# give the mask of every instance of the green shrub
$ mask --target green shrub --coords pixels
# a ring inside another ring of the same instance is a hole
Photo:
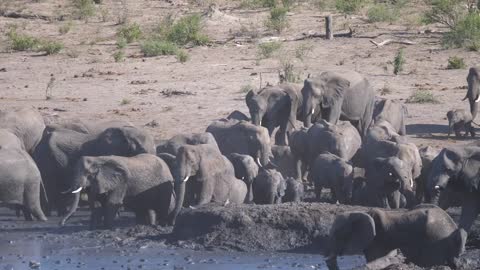
[[[395,21],[398,17],[398,13],[395,7],[392,6],[387,4],[376,4],[369,8],[367,12],[368,21],[371,22],[391,22]]]
[[[428,24],[429,23],[439,23],[447,26],[453,29],[459,21],[466,15],[467,11],[464,6],[468,2],[465,0],[426,0],[427,4],[432,8],[425,12],[423,21]]]
[[[277,51],[281,48],[282,44],[281,42],[277,42],[273,41],[274,42],[265,42],[258,45],[258,53],[259,57],[263,59],[271,57],[275,51]]]
[[[242,0],[240,4],[240,8],[246,8],[250,9],[259,8],[271,8],[276,7],[276,0]]]
[[[56,41],[43,41],[40,46],[39,51],[45,51],[45,52],[47,55],[56,54],[60,52],[64,47],[65,46],[61,43]]]
[[[394,74],[396,75],[401,72],[403,71],[404,64],[406,63],[406,62],[403,49],[400,49],[394,59],[393,66],[394,64]]]
[[[406,102],[409,103],[422,103],[420,104],[427,103],[431,103],[435,104],[439,103],[438,99],[429,91],[424,89],[419,89],[415,91],[407,98]]]
[[[151,57],[161,55],[174,55],[177,53],[178,49],[176,45],[170,42],[158,40],[156,39],[149,39],[151,40],[147,40],[141,44],[141,50],[145,57]]]
[[[120,28],[118,32],[117,31],[117,35],[119,38],[123,38],[126,42],[127,43],[131,43],[137,40],[141,37],[142,33],[140,27],[137,23],[133,23],[133,24],[126,25]]]
[[[454,57],[449,57],[448,62],[447,69],[465,69],[466,67],[466,63],[465,65],[464,59],[459,57],[453,56]]]
[[[75,8],[75,12],[74,12],[78,18],[83,19],[87,19],[95,15],[95,3],[91,0],[72,0]]]
[[[287,16],[288,9],[283,7],[277,7],[270,10],[270,15],[265,24],[266,27],[271,30],[275,30],[278,33],[280,33],[289,26],[289,24]]]
[[[40,40],[34,37],[27,35],[23,34],[19,34],[13,29],[7,33],[7,35],[11,43],[11,48],[16,51],[24,51],[35,50],[39,48],[41,44]]]
[[[365,4],[366,0],[336,0],[335,3],[335,8],[339,11],[346,14],[352,14],[358,12]]]
[[[122,49],[126,48],[127,44],[127,42],[125,38],[121,37],[117,39],[117,43],[116,44],[118,49]]]
[[[446,33],[443,37],[442,42],[443,45],[448,48],[453,47],[464,47],[473,50],[477,51],[480,47],[480,16],[476,13],[470,13],[455,24],[451,31]]]
[[[114,57],[115,62],[119,62],[124,61],[125,57],[125,54],[123,50],[120,50],[116,51],[113,55],[113,59]]]
[[[172,25],[167,34],[166,39],[171,42],[181,46],[191,43],[195,45],[203,45],[208,44],[209,40],[207,36],[201,33],[202,28],[201,23],[201,19],[200,15],[196,14],[195,15],[191,15],[180,18],[177,22]]]
[[[280,82],[286,82],[297,83],[301,81],[300,74],[296,73],[295,71],[295,67],[293,63],[290,58],[286,58],[284,59],[280,59],[281,70],[280,77]]]
[[[188,53],[184,50],[177,50],[176,55],[177,60],[182,63],[184,63],[188,61],[189,60],[189,56]]]

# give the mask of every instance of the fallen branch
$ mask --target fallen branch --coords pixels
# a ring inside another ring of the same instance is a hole
[[[415,42],[407,40],[396,40],[388,39],[378,43],[373,40],[371,40],[369,41],[378,47],[381,47],[386,45],[394,43],[408,45],[412,45],[416,44]]]
[[[286,41],[296,41],[309,39],[316,38],[324,38],[327,36],[323,33],[319,33],[315,32],[313,33],[309,33],[305,34],[301,37],[299,37],[291,39],[286,39]],[[349,32],[343,33],[336,33],[332,36],[335,38],[336,37],[343,37],[352,38],[354,33],[355,33],[353,29],[351,28],[349,28]]]
[[[0,16],[3,17],[18,19],[20,18],[23,19],[37,19],[49,21],[53,19],[52,17],[47,16],[43,15],[39,15],[33,14],[34,15],[28,14],[23,14],[15,12],[0,12]]]

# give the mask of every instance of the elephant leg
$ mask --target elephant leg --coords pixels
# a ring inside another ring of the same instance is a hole
[[[135,218],[136,224],[144,224],[145,222],[145,213],[143,211],[137,210],[133,213],[135,213]]]
[[[152,209],[148,209],[147,212],[147,224],[150,225],[156,225],[156,212]]]
[[[322,186],[318,184],[315,184],[314,186],[315,190],[316,200],[319,201],[320,201],[321,198]]]
[[[27,207],[23,206],[22,209],[23,214],[26,221],[33,221],[32,214],[31,212]]]
[[[277,145],[287,145],[287,123],[282,123],[280,126],[279,130],[277,131],[276,142]]]
[[[470,99],[469,97],[470,109],[472,117],[472,120],[475,120],[477,112],[478,112],[478,103],[476,103],[474,99],[477,97],[473,97]]]
[[[109,202],[107,202],[104,209],[105,214],[104,223],[104,227],[108,229],[112,229],[113,227],[113,222],[120,207],[120,205]]]
[[[383,245],[379,244],[371,244],[364,252],[365,258],[367,262],[371,262],[375,260],[383,257],[389,254],[392,250],[387,248]]]
[[[197,199],[198,199],[195,205],[201,205],[206,204],[211,202],[213,194],[214,188],[208,181],[203,181],[205,182],[199,183],[199,192],[197,194]]]
[[[91,208],[90,226],[90,230],[94,230],[95,229],[100,225],[102,218],[104,214],[104,210],[102,206],[97,203],[93,209]]]
[[[331,107],[330,111],[326,120],[330,123],[333,124],[337,124],[337,123],[340,118],[341,114],[341,110],[342,102],[339,102],[339,104],[336,104]]]
[[[459,227],[463,229],[468,232],[469,232],[471,227],[475,220],[478,214],[480,209],[479,204],[480,206],[479,201],[475,194],[470,192],[466,193],[464,193],[463,200],[461,215],[459,225]]]
[[[297,159],[296,162],[296,177],[298,181],[302,181],[302,163],[301,159]]]

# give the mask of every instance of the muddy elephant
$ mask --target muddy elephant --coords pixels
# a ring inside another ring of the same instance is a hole
[[[103,156],[107,155],[128,156],[132,156],[143,153],[148,153],[155,154],[155,147],[153,139],[151,135],[140,129],[131,127],[125,127],[121,128],[108,128],[98,135],[86,134],[66,129],[56,129],[52,131],[45,131],[41,141],[35,150],[33,157],[37,164],[41,173],[47,192],[49,200],[49,204],[47,207],[47,214],[53,207],[57,210],[59,215],[63,216],[66,212],[67,200],[74,197],[67,194],[62,195],[61,193],[69,188],[68,181],[73,175],[73,168],[77,160],[82,156]]]
[[[185,145],[210,144],[214,146],[219,147],[218,146],[214,137],[211,133],[206,132],[202,133],[190,133],[180,134],[176,135],[169,139],[158,142],[156,149],[157,154],[164,153],[168,153],[176,156],[178,152],[179,148]]]
[[[271,148],[270,137],[266,128],[243,121],[231,120],[222,119],[215,121],[207,127],[206,131],[211,133],[214,136],[220,150],[223,155],[234,153],[249,155],[254,158],[257,163],[260,167],[266,166],[270,164]]]
[[[247,193],[247,187],[245,182],[236,178],[233,166],[229,160],[221,154],[217,147],[207,144],[201,144],[199,145],[185,145],[180,148],[176,160],[175,170],[173,173],[175,186],[176,200],[175,206],[170,223],[174,225],[176,217],[184,204],[185,193],[193,193],[194,200],[190,206],[201,205],[211,202],[240,204],[245,202]],[[186,185],[191,181],[195,181],[194,185]],[[195,190],[186,190],[187,188],[193,189]]]
[[[255,161],[251,156],[234,153],[227,155],[227,157],[233,165],[235,173],[235,177],[244,181],[247,186],[247,198],[245,202],[249,203],[253,202],[253,196],[252,185],[259,173],[259,168]]]
[[[331,228],[329,237],[330,249],[327,256],[327,265],[329,270],[338,270],[337,257],[341,255],[363,253],[368,263],[378,259],[384,257],[393,250],[400,249],[407,261],[425,267],[440,265],[447,265],[456,268],[458,258],[463,253],[466,239],[466,233],[463,229],[459,229],[450,216],[443,210],[433,205],[419,205],[410,211],[385,211],[381,209],[372,209],[365,212],[348,212],[337,215]]]
[[[470,107],[471,117],[472,115],[472,120],[475,120],[478,110],[478,102],[480,102],[480,76],[479,69],[476,67],[471,67],[468,74],[467,78],[468,88],[466,95],[462,100],[463,101],[467,99],[468,98]]]
[[[472,125],[472,118],[471,113],[465,110],[461,109],[452,110],[448,111],[446,115],[449,123],[449,128],[448,137],[450,137],[452,130],[453,130],[457,139],[462,137],[461,134],[461,130],[465,131],[464,137],[468,137],[469,132],[472,137],[475,137],[475,131]]]
[[[10,110],[6,109],[4,110],[0,110],[0,128],[8,130],[17,136],[22,142],[26,151],[30,154],[32,154],[35,148],[41,140],[43,132],[45,128],[45,124],[43,118],[38,111],[28,108],[20,108],[22,109]]]
[[[282,199],[282,202],[300,202],[303,200],[304,194],[305,192],[303,183],[292,177],[288,177],[287,179],[286,177],[286,187],[285,194]]]
[[[409,143],[406,136],[399,135],[395,129],[388,121],[384,120],[378,120],[374,125],[369,128],[365,137],[364,136],[363,144],[367,145],[372,142],[381,141],[389,141],[397,143]]]
[[[375,93],[368,80],[358,73],[351,71],[343,71],[339,72],[327,71],[318,75],[306,79],[302,91],[303,102],[302,111],[302,119],[306,128],[320,119],[324,119],[335,125],[339,120],[351,121],[358,130],[362,137],[366,134],[368,128],[372,122],[373,113],[375,102]]]
[[[443,149],[433,162],[431,171],[427,181],[427,191],[430,195],[430,202],[438,204],[440,196],[445,190],[452,190],[462,194],[462,208],[459,226],[468,232],[480,211],[480,179],[479,175],[480,169],[480,148],[472,146],[459,146],[457,147],[451,147]]]
[[[323,188],[329,188],[331,192],[331,201],[334,203],[338,201],[343,204],[349,204],[351,203],[353,188],[353,175],[354,169],[351,163],[335,155],[327,152],[318,155],[312,165],[311,171],[309,175],[310,181],[314,183],[315,189],[316,199],[321,200],[321,192]]]
[[[236,110],[232,112],[225,118],[227,119],[231,119],[241,121],[251,121],[251,119],[245,114],[244,113],[237,110]]]
[[[69,129],[80,133],[89,134],[96,135],[94,134],[99,134],[108,128],[119,127],[117,128],[128,127],[135,127],[131,122],[123,120],[98,120],[88,121],[76,118],[70,119],[62,119],[50,121],[47,125],[48,130],[63,129]]]
[[[173,177],[166,163],[156,156],[149,154],[141,154],[131,157],[109,156],[90,157],[84,156],[78,160],[74,169],[74,175],[69,184],[69,192],[76,195],[68,214],[60,221],[63,226],[67,220],[77,210],[81,189],[89,186],[89,201],[91,212],[90,228],[95,230],[103,219],[103,226],[109,229],[113,227],[113,221],[120,206],[124,205],[135,213],[137,224],[155,225],[156,224],[165,225],[174,207]]]
[[[297,85],[289,83],[285,83],[274,86],[267,86],[259,91],[251,90],[247,93],[245,100],[250,113],[252,123],[256,125],[265,126],[268,130],[271,137],[276,127],[280,127],[275,140],[277,145],[287,145],[287,132],[290,132],[294,127],[302,102],[302,97],[300,91],[301,87]]]
[[[261,169],[256,179],[253,184],[253,196],[255,204],[275,204],[282,203],[282,198],[284,197],[286,189],[286,182],[282,175],[277,171],[273,169]]]
[[[23,211],[25,219],[29,221],[33,220],[32,216],[41,221],[46,221],[47,219],[41,207],[41,197],[46,198],[45,190],[43,186],[41,176],[37,166],[29,154],[25,151],[23,142],[14,134],[8,130],[4,129],[0,129],[0,202],[9,206],[13,206]]]
[[[407,115],[407,109],[405,105],[399,101],[376,97],[375,104],[373,115],[373,123],[377,123],[381,121],[386,121],[391,124],[395,132],[402,136],[406,135],[406,125],[405,123]]]

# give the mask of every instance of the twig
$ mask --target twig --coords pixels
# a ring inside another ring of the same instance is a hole
[[[378,43],[373,40],[371,40],[369,41],[378,47],[380,47],[393,43],[408,45],[412,45],[416,44],[415,42],[407,40],[396,40],[388,39]]]

